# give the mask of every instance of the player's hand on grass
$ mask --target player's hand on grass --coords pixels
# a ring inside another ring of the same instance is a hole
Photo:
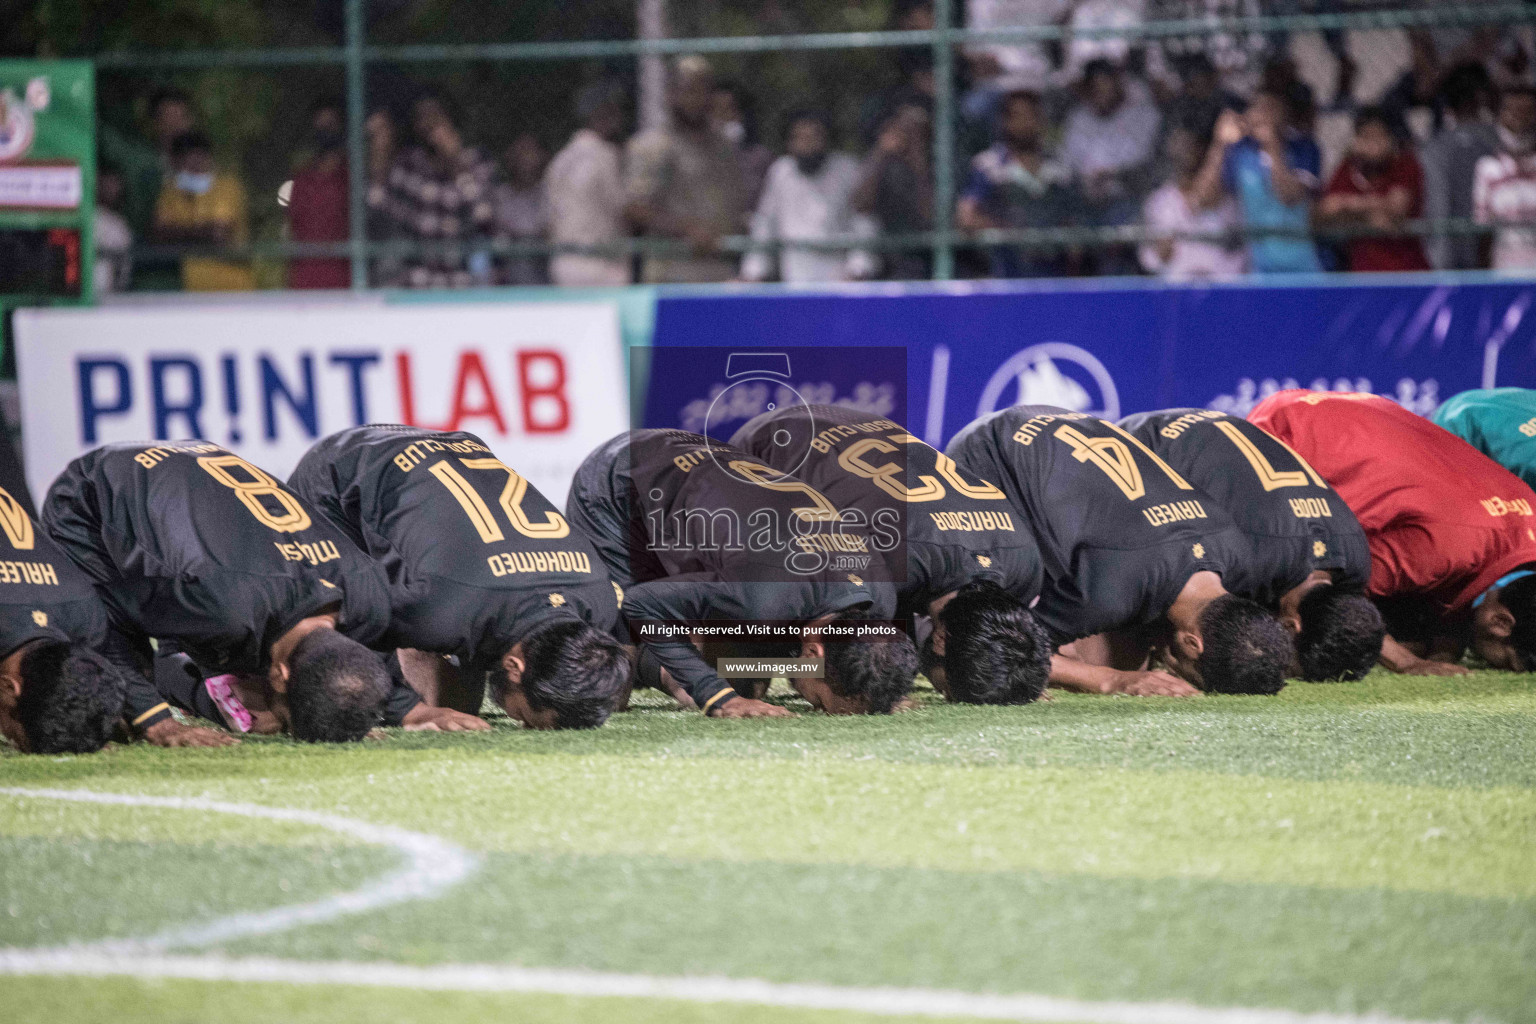
[[[1459,676],[1469,674],[1470,670],[1462,665],[1425,659],[1420,659],[1409,664],[1400,671],[1404,674],[1419,676]]]
[[[741,697],[737,697],[716,705],[709,711],[710,717],[732,718],[799,717],[794,713],[783,707],[762,701]]]
[[[438,731],[442,732],[481,731],[490,729],[489,723],[478,717],[444,707],[433,707],[420,703],[403,717],[402,726],[408,731]]]
[[[1156,696],[1183,697],[1200,696],[1200,691],[1185,680],[1165,671],[1126,671],[1119,674],[1116,686],[1111,692],[1135,696]]]
[[[166,718],[147,727],[143,732],[144,739],[154,745],[167,748],[184,747],[221,747],[239,744],[240,740],[230,734],[210,728],[186,725],[178,722],[171,718]]]

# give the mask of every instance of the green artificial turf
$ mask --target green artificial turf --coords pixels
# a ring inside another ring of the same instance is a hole
[[[502,720],[488,735],[399,734],[349,748],[310,747],[269,739],[211,752],[118,747],[90,757],[0,757],[0,784],[207,797],[319,810],[436,834],[483,855],[478,875],[442,897],[225,946],[225,955],[571,967],[654,974],[703,974],[849,985],[905,985],[971,991],[1395,1014],[1419,1019],[1536,1021],[1536,677],[1483,672],[1459,679],[1411,679],[1376,673],[1360,684],[1292,685],[1276,698],[1131,699],[1061,696],[1041,706],[997,709],[950,707],[926,693],[918,710],[886,718],[707,721],[648,698],[595,733],[527,733]],[[317,829],[222,815],[0,798],[0,946],[140,933],[360,885],[388,869],[393,855]],[[515,1001],[518,1020],[852,1020],[851,1015],[655,1002],[235,986],[250,1002],[232,1020],[482,1020]],[[95,1010],[116,991],[146,1020],[208,1019],[209,985],[5,978],[0,1020],[107,1020]]]

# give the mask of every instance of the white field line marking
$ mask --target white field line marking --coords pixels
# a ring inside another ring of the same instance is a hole
[[[389,847],[406,856],[405,865],[359,888],[315,901],[231,915],[206,922],[174,928],[151,936],[69,944],[65,950],[123,953],[158,951],[178,947],[206,947],[239,938],[276,933],[410,901],[434,897],[468,877],[479,866],[475,855],[440,838],[391,826],[371,824],[321,812],[195,798],[147,796],[66,789],[40,789],[0,787],[0,795],[30,799],[44,799],[118,806],[202,811],[310,825],[372,844]]]
[[[492,965],[420,966],[394,963],[322,962],[259,958],[228,959],[216,956],[124,955],[67,949],[33,951],[0,949],[0,974],[53,974],[303,985],[352,986],[485,993],[538,993],[585,997],[661,998],[696,1003],[724,1003],[900,1016],[961,1017],[1015,1021],[1096,1024],[1413,1024],[1390,1016],[1374,1014],[1313,1013],[1261,1008],[1215,1008],[1168,1002],[1097,1002],[1033,995],[990,995],[944,990],[792,984],[724,977],[667,977]]]
[[[322,813],[202,799],[4,787],[0,795],[114,805],[199,810],[307,824],[401,850],[411,859],[405,868],[353,892],[311,903],[237,915],[148,937],[32,949],[0,947],[0,975],[123,976],[204,981],[347,986],[489,993],[537,993],[585,997],[659,998],[698,1003],[741,1004],[899,1016],[952,1017],[1071,1024],[1422,1024],[1381,1014],[1308,1013],[1272,1008],[1208,1007],[1172,1002],[1089,1001],[1027,994],[993,995],[947,990],[778,983],[754,979],[626,974],[482,964],[421,966],[383,962],[310,961],[165,954],[167,948],[218,943],[245,936],[267,934],[437,894],[468,876],[478,864],[472,854],[436,837]]]

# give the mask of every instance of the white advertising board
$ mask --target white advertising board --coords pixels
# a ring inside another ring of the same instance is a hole
[[[562,505],[575,467],[593,447],[629,426],[618,311],[613,303],[295,303],[171,303],[80,309],[19,309],[14,318],[27,481],[40,502],[52,480],[73,457],[109,442],[198,438],[224,445],[283,479],[317,438],[362,423],[398,423],[472,431],[558,505]]]

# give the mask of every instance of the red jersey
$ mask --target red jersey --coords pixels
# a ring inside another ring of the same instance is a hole
[[[1389,400],[1374,395],[1287,390],[1266,399],[1248,415],[1249,420],[1295,449],[1331,484],[1359,519],[1368,539],[1373,564],[1368,591],[1377,598],[1414,594],[1427,599],[1443,617],[1460,613],[1503,575],[1536,559],[1536,491],[1458,437]]]
[[[348,176],[345,164],[328,173],[319,171],[311,163],[294,176],[288,215],[290,239],[301,242],[331,242],[348,240],[349,236]],[[351,283],[350,262],[345,259],[301,259],[291,261],[288,271],[288,287],[298,289],[349,288]]]
[[[1412,199],[1408,217],[1415,218],[1423,216],[1425,191],[1421,167],[1412,153],[1404,149],[1379,173],[1368,177],[1353,157],[1346,158],[1329,181],[1325,194],[1385,196],[1395,189],[1404,189]],[[1405,236],[1395,237],[1367,237],[1352,239],[1346,243],[1347,269],[1354,272],[1383,271],[1419,271],[1431,269],[1419,237]]]

